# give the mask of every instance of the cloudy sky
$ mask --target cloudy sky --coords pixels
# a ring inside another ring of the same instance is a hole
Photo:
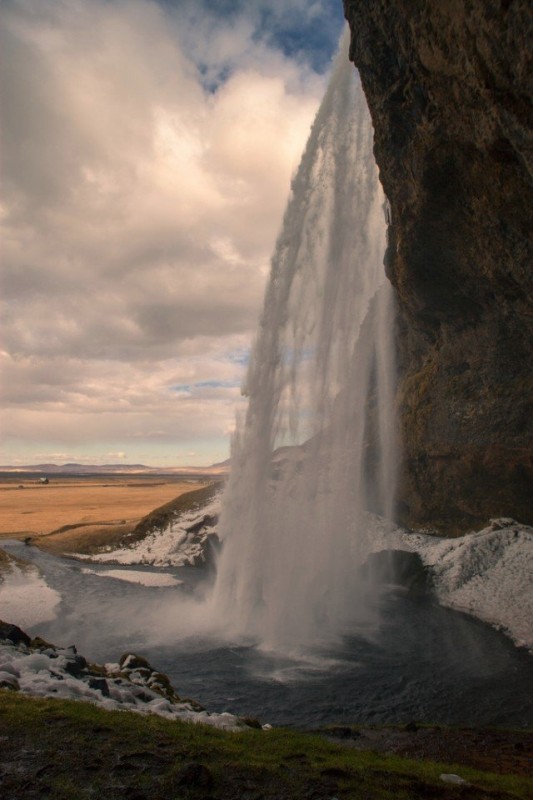
[[[236,410],[242,405],[240,387],[262,300],[270,257],[294,173],[324,87],[343,23],[340,0],[1,0],[1,266],[2,326],[0,331],[2,411],[0,464],[61,463],[141,463],[163,466],[212,463],[227,458]]]

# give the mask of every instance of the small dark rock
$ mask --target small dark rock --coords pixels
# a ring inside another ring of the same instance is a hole
[[[184,786],[193,786],[205,788],[210,788],[213,784],[213,777],[210,770],[205,765],[197,763],[190,763],[185,766],[178,774],[176,779],[177,785]]]
[[[133,683],[130,688],[131,693],[135,696],[135,698],[139,700],[144,703],[149,703],[154,699],[153,696],[143,689],[138,687]]]
[[[8,640],[15,644],[22,644],[29,646],[31,642],[31,638],[17,626],[0,620],[0,639]]]
[[[183,698],[181,702],[190,706],[191,707],[193,711],[197,711],[199,712],[204,711],[206,710],[204,706],[203,706],[198,702],[193,699],[187,698]]]
[[[146,669],[153,673],[153,669],[147,660],[140,656],[130,653],[126,653],[121,656],[119,663],[120,669],[126,669],[130,670],[135,669]]]
[[[186,532],[192,534],[200,532],[203,528],[207,527],[211,527],[217,524],[218,518],[217,516],[209,515],[204,515],[201,520],[186,528]]]
[[[255,718],[251,717],[241,717],[240,720],[243,724],[250,728],[261,730],[262,728],[260,721]]]
[[[48,642],[40,636],[37,636],[31,639],[30,646],[32,649],[47,650],[49,649],[54,650],[58,649],[54,645]]]
[[[19,691],[20,687],[17,677],[13,676],[8,679],[3,679],[5,678],[0,679],[0,688],[9,690],[14,691]]]
[[[95,677],[90,677],[88,683],[90,688],[101,692],[104,697],[109,697],[110,693],[108,684],[105,678]]]
[[[145,679],[149,679],[153,672],[151,668],[143,667],[132,667],[128,666],[128,669],[134,669],[137,674],[141,677]]]
[[[165,697],[175,702],[179,702],[180,699],[166,674],[155,671],[151,673],[150,688]]]
[[[429,574],[421,558],[418,553],[395,550],[385,550],[370,554],[364,566],[364,573],[372,582],[398,585],[404,587],[410,594],[423,595],[429,590]]]
[[[82,656],[76,655],[66,657],[65,670],[67,672],[74,677],[79,677],[87,667],[87,663],[85,658]]]

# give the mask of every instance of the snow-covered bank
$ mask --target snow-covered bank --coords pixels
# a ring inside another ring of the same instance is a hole
[[[220,508],[220,496],[218,493],[207,505],[184,512],[162,529],[156,527],[142,539],[119,549],[108,549],[94,555],[71,554],[79,559],[93,562],[130,565],[138,564],[162,567],[169,566],[176,567],[189,565],[193,566],[204,564],[207,560],[210,547],[218,542],[216,531],[217,518]]]
[[[490,526],[476,533],[472,533],[458,539],[441,539],[434,541],[425,536],[417,536],[415,547],[432,573],[437,596],[441,604],[469,613],[505,631],[517,645],[533,649],[533,528],[521,525],[510,519],[491,520]]]
[[[128,710],[143,714],[156,714],[165,718],[206,724],[227,730],[241,730],[246,726],[236,717],[230,713],[211,714],[192,701],[179,699],[166,676],[154,670],[146,660],[132,654],[125,654],[117,664],[95,665],[88,664],[85,658],[77,654],[75,647],[59,648],[37,639],[33,640],[17,627],[0,621],[0,688],[8,689],[35,696],[87,701],[109,710]]]
[[[400,529],[381,529],[376,539],[376,549],[397,549],[417,552],[430,573],[434,590],[441,604],[470,614],[502,630],[510,636],[516,644],[533,650],[533,528],[522,525],[509,518],[491,520],[488,528],[453,539],[411,533]]]

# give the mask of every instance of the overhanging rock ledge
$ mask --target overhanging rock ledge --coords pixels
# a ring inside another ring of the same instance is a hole
[[[529,0],[479,1],[344,0],[345,14],[352,32],[351,57],[359,70],[375,127],[375,152],[383,185],[391,206],[387,271],[396,291],[398,303],[399,379],[398,398],[403,457],[400,474],[399,517],[404,524],[433,527],[451,533],[467,530],[495,516],[512,516],[531,525],[533,519],[533,288],[531,216],[533,205],[532,65],[533,17]]]

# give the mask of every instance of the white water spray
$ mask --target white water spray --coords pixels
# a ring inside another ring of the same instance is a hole
[[[244,636],[276,650],[293,650],[338,634],[367,613],[364,594],[357,585],[356,572],[368,553],[368,510],[390,516],[394,492],[395,458],[392,411],[394,382],[391,291],[383,270],[385,239],[384,201],[373,156],[373,129],[358,77],[348,59],[348,33],[344,35],[329,86],[317,115],[296,177],[273,259],[260,326],[246,380],[249,403],[246,417],[235,434],[232,450],[232,473],[225,495],[220,528],[224,543],[212,600],[215,615],[233,635]]]

